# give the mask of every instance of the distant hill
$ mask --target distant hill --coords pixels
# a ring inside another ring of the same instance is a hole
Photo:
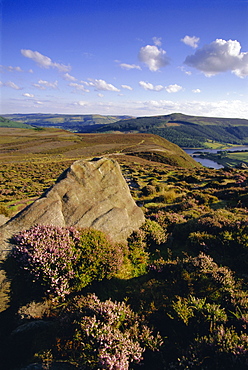
[[[184,148],[191,147],[195,148],[206,147],[213,142],[214,143],[242,145],[248,145],[248,119],[221,118],[193,116],[186,115],[179,113],[166,115],[145,117],[115,116],[106,116],[90,114],[88,115],[32,114],[22,114],[4,115],[5,119],[17,122],[21,124],[26,124],[38,127],[52,127],[61,128],[69,131],[81,133],[112,133],[116,132],[129,133],[149,133],[158,135]]]
[[[25,124],[21,122],[19,122],[13,121],[4,117],[0,116],[0,127],[17,128],[27,128],[29,129],[34,128],[31,125]]]
[[[178,113],[168,115],[147,117],[140,117],[131,119],[121,120],[115,123],[100,127],[96,130],[99,132],[112,132],[116,131],[121,132],[130,132],[151,133],[156,134],[182,147],[204,147],[206,142],[212,141],[221,143],[240,144],[248,144],[248,120],[244,119],[222,118],[203,117],[195,116],[190,116]]]
[[[20,162],[28,157],[30,160],[34,160],[48,158],[54,158],[57,156],[61,161],[62,155],[64,160],[86,158],[100,156],[110,156],[120,160],[130,161],[133,162],[138,161],[142,163],[152,162],[163,163],[173,166],[178,166],[186,168],[191,168],[201,166],[195,160],[176,145],[158,136],[151,134],[81,134],[55,128],[44,128],[41,130],[32,130],[13,128],[0,128],[0,136],[3,140],[0,143],[0,162],[2,155],[5,159],[9,156],[10,160]]]
[[[13,120],[17,122],[28,124],[33,126],[46,127],[55,127],[77,132],[92,132],[92,126],[96,127],[100,127],[106,124],[111,124],[115,122],[120,120],[124,120],[133,117],[123,115],[121,116],[108,116],[89,114],[91,115],[84,115],[50,114],[9,114],[3,116],[9,120]]]

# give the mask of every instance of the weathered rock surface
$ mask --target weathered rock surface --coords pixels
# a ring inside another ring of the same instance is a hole
[[[144,221],[144,216],[142,210],[137,206],[132,197],[125,180],[122,175],[119,165],[116,161],[105,158],[98,158],[91,160],[80,160],[73,163],[58,179],[54,186],[47,191],[37,200],[3,225],[0,228],[1,248],[6,250],[6,240],[19,231],[27,229],[36,224],[63,226],[90,227],[103,231],[109,235],[115,241],[124,241],[132,231],[139,228]]]

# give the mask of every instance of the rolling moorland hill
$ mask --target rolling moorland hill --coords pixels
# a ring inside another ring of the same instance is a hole
[[[118,159],[118,163],[139,163],[144,166],[150,163],[158,164],[160,163],[166,166],[174,166],[184,168],[198,168],[202,166],[177,146],[158,136],[150,134],[79,134],[55,128],[24,129],[4,127],[0,129],[0,162],[1,166],[0,175],[0,202],[3,201],[4,208],[11,209],[11,215],[14,210],[18,211],[24,207],[35,197],[40,194],[47,188],[52,185],[61,172],[78,159],[89,158],[100,156],[106,156],[111,158]],[[28,169],[29,174],[25,175]]]
[[[248,119],[223,118],[190,116],[179,113],[169,114],[168,115],[143,117],[117,116],[83,115],[36,114],[21,114],[5,115],[4,118],[38,127],[56,127],[65,129],[71,131],[85,133],[127,132],[132,133],[150,133],[158,135],[184,148],[190,148],[210,147],[214,143],[239,145],[248,143]]]
[[[87,132],[91,132],[91,126],[100,127],[106,124],[111,124],[117,121],[132,117],[123,115],[121,116],[104,116],[95,114],[83,115],[74,115],[52,114],[14,114],[10,115],[4,115],[4,119],[13,120],[16,122],[23,123],[33,126],[38,127],[55,127],[77,132],[81,132],[82,131]],[[2,126],[0,120],[0,128]]]
[[[28,130],[26,129],[0,128],[0,158],[8,156],[10,161],[18,161],[25,156],[33,159],[38,158],[44,158],[44,156],[54,156],[59,155],[69,159],[74,159],[91,157],[99,155],[129,155],[177,166],[188,168],[196,167],[200,165],[179,147],[163,138],[152,134],[108,134],[104,135],[100,134],[78,134],[55,128],[48,128]]]
[[[97,129],[98,132],[104,132],[108,131],[151,133],[158,135],[182,147],[207,147],[210,142],[226,143],[233,144],[248,144],[248,120],[244,119],[218,118],[191,116],[178,113],[162,116],[144,117],[140,117],[132,119],[122,120],[115,123],[104,126]]]
[[[205,370],[243,370],[248,368],[248,275],[248,168],[211,169],[202,167],[187,156],[180,148],[160,137],[150,134],[80,134],[54,128],[24,129],[0,128],[0,212],[7,217],[15,216],[18,211],[38,198],[54,184],[58,176],[78,158],[106,156],[117,161],[135,202],[144,211],[145,223],[131,235],[126,244],[114,243],[98,230],[36,226],[13,237],[14,252],[4,263],[0,263],[0,348],[1,364],[4,369],[26,370],[31,369],[99,369],[121,369],[144,370],[163,370],[180,369]]]

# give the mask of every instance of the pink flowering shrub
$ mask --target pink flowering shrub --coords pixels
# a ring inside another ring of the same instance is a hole
[[[77,291],[89,284],[94,280],[101,280],[104,278],[111,278],[115,273],[122,262],[122,251],[120,247],[115,245],[109,240],[105,234],[99,231],[88,229],[81,229],[51,226],[45,226],[37,225],[28,230],[21,232],[13,238],[14,247],[12,255],[17,262],[20,269],[27,272],[27,276],[35,282],[41,283],[44,287],[46,292],[55,297],[64,297],[73,291]]]
[[[80,367],[94,370],[98,369],[119,370],[128,370],[131,363],[140,363],[146,348],[156,352],[162,344],[162,340],[159,334],[154,336],[151,330],[129,306],[124,301],[120,302],[114,302],[110,299],[103,302],[94,294],[93,294],[75,300],[61,319],[62,325],[69,325],[73,332],[72,336],[65,337],[67,329],[63,327],[62,336],[58,341],[55,351],[56,358],[65,357],[70,359],[70,361]]]

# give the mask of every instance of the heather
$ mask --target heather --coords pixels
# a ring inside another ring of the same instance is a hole
[[[12,256],[17,263],[16,268],[26,273],[24,278],[37,282],[44,286],[45,295],[51,295],[54,299],[59,298],[63,298],[67,295],[73,292],[78,291],[95,280],[98,281],[105,278],[109,279],[114,276],[122,262],[123,256],[121,248],[111,242],[102,232],[89,229],[77,229],[72,227],[66,228],[51,226],[45,226],[39,225],[33,227],[14,236],[12,241],[15,246],[12,252]]]
[[[76,298],[66,306],[58,320],[60,324],[60,328],[55,342],[51,351],[52,355],[57,358],[69,358],[72,363],[76,363],[80,368],[95,369],[119,369],[128,370],[131,363],[140,363],[143,359],[144,354],[146,350],[154,351],[158,351],[162,344],[162,340],[159,334],[154,334],[151,329],[146,325],[145,321],[124,302],[115,302],[110,299],[101,302],[95,294],[90,294],[85,297]]]
[[[135,159],[130,162],[125,155],[119,158],[122,170],[134,198],[145,213],[146,222],[129,237],[126,244],[114,244],[107,236],[94,230],[71,228],[61,228],[38,225],[15,236],[13,256],[4,264],[11,282],[11,306],[0,313],[1,327],[1,359],[6,369],[19,369],[32,363],[39,363],[49,369],[54,364],[69,364],[77,369],[97,369],[134,370],[142,368],[146,370],[193,369],[219,370],[248,368],[248,285],[247,272],[248,250],[248,214],[247,208],[248,170],[230,169],[213,170],[204,168],[186,169]]]

